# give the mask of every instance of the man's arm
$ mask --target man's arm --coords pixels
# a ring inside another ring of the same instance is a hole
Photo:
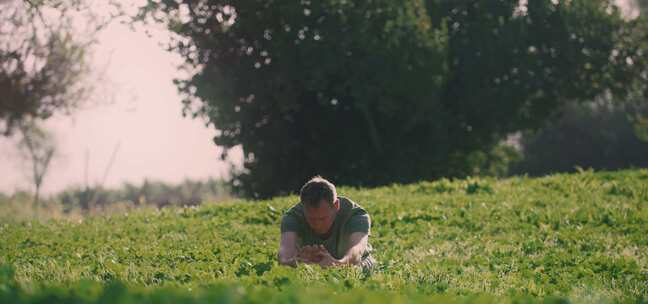
[[[278,260],[280,265],[296,266],[296,259],[298,251],[297,246],[297,232],[282,232],[281,235],[280,245],[278,255]]]
[[[364,232],[355,232],[350,235],[350,247],[345,256],[340,259],[340,263],[344,265],[356,265],[360,264],[363,255],[366,250],[368,241],[368,234]]]
[[[355,232],[350,235],[350,239],[349,241],[350,247],[346,254],[342,258],[338,260],[332,257],[332,256],[329,252],[324,250],[322,253],[323,257],[319,264],[323,267],[335,266],[348,265],[358,265],[362,262],[362,257],[366,249],[368,241],[368,234],[364,232]]]

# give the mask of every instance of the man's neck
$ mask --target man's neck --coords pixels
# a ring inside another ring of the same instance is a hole
[[[320,239],[325,240],[329,239],[332,234],[333,229],[333,225],[329,230],[328,232],[323,235],[317,235]]]

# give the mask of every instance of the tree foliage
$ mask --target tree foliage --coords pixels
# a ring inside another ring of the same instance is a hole
[[[88,47],[94,42],[95,34],[108,23],[113,16],[100,16],[88,1],[80,0],[65,1],[55,0],[36,1],[30,0],[9,0],[0,2],[0,134],[8,135],[22,123],[32,119],[46,119],[58,111],[69,112],[88,97],[93,85],[82,80],[88,75]],[[111,0],[112,7],[117,8]]]
[[[170,48],[183,56],[191,76],[177,81],[178,89],[185,94],[185,114],[205,117],[218,131],[215,143],[226,148],[242,145],[245,157],[244,170],[236,175],[236,180],[245,194],[261,197],[297,190],[305,179],[315,174],[321,174],[339,183],[353,185],[374,185],[467,174],[482,165],[471,162],[475,151],[490,151],[505,135],[518,130],[538,127],[563,104],[592,99],[602,93],[624,94],[626,86],[637,79],[644,63],[641,52],[630,37],[636,22],[622,19],[617,8],[607,1],[580,0],[564,1],[537,0],[520,7],[518,0],[488,1],[411,0],[394,2],[385,0],[361,1],[332,0],[288,2],[238,0],[168,1],[150,1],[138,17],[163,22],[177,35]]]

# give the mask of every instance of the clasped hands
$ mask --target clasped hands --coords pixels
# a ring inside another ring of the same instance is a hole
[[[334,258],[323,245],[307,245],[298,249],[297,258],[296,256],[297,261],[307,264],[317,264],[323,267],[339,266],[342,265],[341,261]]]

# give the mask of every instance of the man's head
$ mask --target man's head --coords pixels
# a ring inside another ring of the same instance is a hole
[[[317,176],[311,179],[301,188],[300,195],[301,202],[304,206],[305,217],[308,224],[315,233],[319,235],[324,235],[330,230],[339,209],[339,202],[336,191],[335,186],[324,178]]]

